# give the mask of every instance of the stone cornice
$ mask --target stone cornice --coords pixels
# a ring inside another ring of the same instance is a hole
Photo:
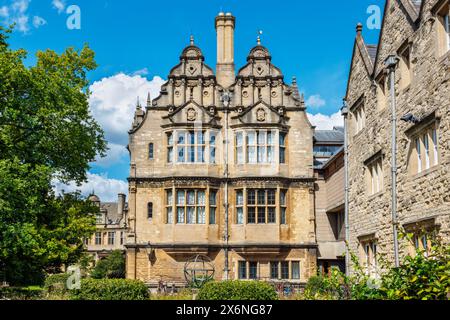
[[[313,177],[298,177],[294,178],[282,177],[265,177],[261,176],[249,177],[233,177],[228,179],[220,177],[191,176],[170,176],[166,177],[129,177],[128,180],[130,182],[142,183],[149,182],[149,183],[154,182],[183,181],[193,181],[197,182],[204,181],[218,184],[223,183],[227,181],[230,183],[245,181],[245,182],[249,182],[253,181],[258,182],[265,181],[287,183],[285,184],[298,183],[314,183],[316,179]]]

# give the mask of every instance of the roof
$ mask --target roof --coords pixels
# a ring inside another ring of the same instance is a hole
[[[119,223],[122,218],[123,218],[123,214],[119,214],[118,211],[118,203],[116,202],[108,202],[106,203],[102,203],[101,205],[101,209],[107,211],[106,218],[107,216],[108,222],[110,219],[112,223],[115,224]]]
[[[344,133],[340,130],[315,130],[314,134],[314,138],[315,142],[336,142],[343,143],[344,141]]]
[[[369,54],[370,58],[372,61],[372,63],[374,63],[377,55],[377,51],[378,45],[366,45],[367,50]]]

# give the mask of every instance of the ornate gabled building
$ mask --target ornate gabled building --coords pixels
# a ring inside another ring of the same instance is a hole
[[[450,198],[449,194],[450,176],[450,87],[450,0],[387,0],[379,42],[377,46],[365,45],[362,34],[362,25],[358,25],[346,97],[349,111],[348,121],[349,131],[349,165],[350,187],[349,197],[350,249],[360,255],[361,263],[367,266],[369,272],[377,272],[377,261],[381,254],[394,263],[394,227],[400,232],[413,234],[413,241],[399,239],[399,257],[415,253],[415,248],[429,251],[432,237],[438,236],[448,243],[450,239]],[[397,172],[396,215],[392,216],[392,171]],[[392,167],[392,130],[394,126],[396,134],[396,167]],[[395,126],[392,120],[392,106],[395,102],[396,107]],[[389,55],[395,58],[388,61]]]
[[[87,252],[92,255],[95,261],[96,261],[105,257],[115,250],[122,250],[125,254],[125,243],[126,235],[129,231],[127,221],[128,206],[125,194],[118,194],[118,198],[117,202],[101,202],[101,198],[93,194],[88,198],[91,202],[99,207],[99,211],[96,217],[96,231],[92,237],[84,240]]]
[[[191,257],[201,254],[209,257],[215,265],[215,279],[258,279],[289,282],[300,285],[316,274],[317,243],[315,233],[313,147],[313,128],[307,118],[305,105],[295,82],[291,85],[286,84],[281,70],[273,65],[270,53],[260,42],[249,52],[246,64],[236,74],[234,66],[234,38],[235,18],[230,14],[220,13],[216,19],[217,43],[217,72],[205,64],[203,53],[192,41],[182,52],[179,63],[171,70],[166,83],[162,86],[160,96],[148,103],[145,111],[138,105],[129,140],[131,163],[129,182],[129,225],[131,230],[127,238],[127,278],[140,279],[154,287],[160,281],[184,285],[184,265]]]

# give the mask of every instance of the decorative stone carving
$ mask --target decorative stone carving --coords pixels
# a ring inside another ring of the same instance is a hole
[[[264,122],[266,119],[266,112],[263,108],[259,108],[256,113],[257,119],[257,121],[262,122]]]
[[[197,113],[194,108],[189,108],[187,111],[187,120],[190,121],[195,121],[197,117]]]

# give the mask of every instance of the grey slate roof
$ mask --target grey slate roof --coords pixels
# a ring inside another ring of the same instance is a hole
[[[113,224],[116,224],[120,222],[120,221],[123,217],[123,215],[118,213],[118,203],[116,202],[110,202],[106,203],[102,203],[101,205],[101,209],[107,211],[107,220],[111,220]]]
[[[377,45],[368,45],[366,46],[371,60],[372,60],[372,63],[374,63],[376,58],[377,52]]]
[[[334,142],[343,143],[344,141],[344,135],[342,131],[338,130],[315,130],[314,134],[314,138],[315,142]]]

